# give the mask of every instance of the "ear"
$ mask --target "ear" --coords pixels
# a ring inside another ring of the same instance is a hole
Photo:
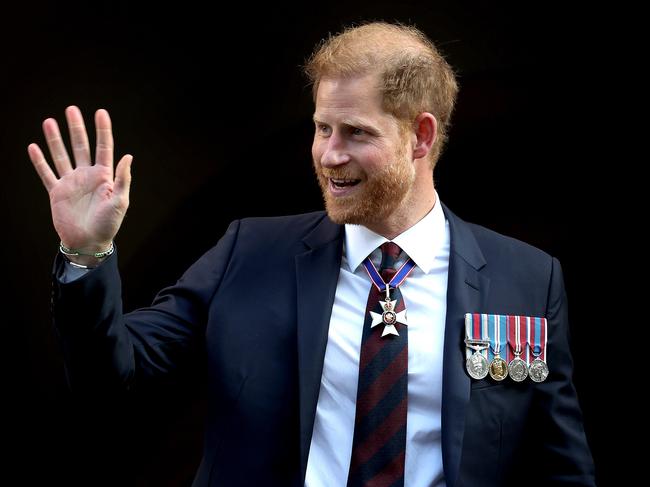
[[[437,137],[437,120],[430,112],[423,112],[416,117],[414,124],[415,143],[413,147],[413,159],[420,159],[426,157],[430,151]]]

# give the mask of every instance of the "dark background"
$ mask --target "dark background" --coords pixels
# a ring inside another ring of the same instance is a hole
[[[601,486],[623,484],[613,437],[616,429],[604,391],[616,381],[613,370],[593,365],[615,313],[611,297],[612,246],[602,213],[614,195],[602,189],[608,173],[597,168],[610,163],[613,149],[606,95],[619,80],[611,66],[617,49],[601,35],[616,22],[611,13],[544,2],[536,6],[490,2],[327,2],[298,5],[230,5],[227,12],[216,4],[205,6],[184,2],[168,7],[114,2],[109,4],[17,5],[16,13],[0,17],[2,127],[0,133],[4,227],[1,240],[3,260],[2,368],[4,416],[3,441],[10,448],[0,478],[19,476],[21,485],[189,485],[200,458],[204,399],[199,380],[138,398],[90,401],[72,396],[66,388],[63,364],[49,316],[50,272],[58,241],[51,224],[47,196],[27,157],[26,148],[32,141],[44,146],[40,122],[54,116],[65,129],[64,108],[73,103],[80,107],[92,131],[92,115],[98,107],[110,110],[118,155],[134,154],[131,208],[117,239],[127,309],[148,304],[157,290],[175,281],[185,268],[215,243],[233,218],[286,214],[322,209],[321,199],[311,168],[312,107],[310,90],[300,68],[319,39],[354,21],[381,19],[414,23],[434,40],[457,71],[461,88],[449,143],[436,171],[437,188],[442,200],[461,217],[531,243],[560,258],[569,296],[576,383]]]

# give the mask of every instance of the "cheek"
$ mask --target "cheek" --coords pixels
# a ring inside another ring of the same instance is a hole
[[[381,172],[385,167],[391,163],[391,158],[386,157],[386,152],[376,147],[366,146],[356,152],[355,156],[355,160],[358,161],[358,165],[366,172],[371,174],[377,172]]]

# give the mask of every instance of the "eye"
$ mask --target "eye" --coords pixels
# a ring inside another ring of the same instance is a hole
[[[362,129],[356,127],[352,127],[350,131],[352,135],[356,136],[360,136],[366,134],[366,132]]]
[[[325,136],[329,136],[331,131],[330,127],[324,124],[316,124],[316,130],[318,134]]]

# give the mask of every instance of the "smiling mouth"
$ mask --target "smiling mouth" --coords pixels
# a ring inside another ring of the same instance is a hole
[[[329,178],[330,182],[333,187],[337,189],[342,189],[351,187],[355,186],[361,182],[361,180],[359,179],[339,179]]]

